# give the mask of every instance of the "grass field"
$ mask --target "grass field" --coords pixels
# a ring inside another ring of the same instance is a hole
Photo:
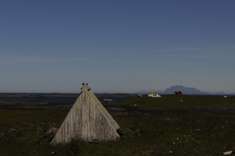
[[[220,156],[226,151],[231,150],[235,151],[235,97],[231,97],[225,98],[221,96],[166,96],[157,99],[142,97],[131,97],[120,103],[121,110],[117,111],[110,111],[121,127],[120,133],[122,138],[116,142],[90,143],[86,143],[79,141],[74,141],[66,145],[50,146],[51,135],[47,134],[48,129],[52,127],[58,127],[63,120],[68,110],[63,108],[55,108],[51,107],[40,109],[41,108],[15,109],[0,109],[0,156],[49,156],[53,155],[60,156],[169,156]]]

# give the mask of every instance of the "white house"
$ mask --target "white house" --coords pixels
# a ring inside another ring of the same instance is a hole
[[[150,92],[149,92],[147,96],[150,97],[156,98],[160,98],[161,96],[154,90]]]

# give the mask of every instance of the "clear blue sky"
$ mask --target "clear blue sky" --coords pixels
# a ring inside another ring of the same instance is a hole
[[[154,88],[162,90],[169,86],[177,84],[196,87],[205,91],[215,91],[235,92],[235,0],[229,0],[134,0],[82,0],[11,0],[0,0],[0,91],[18,92],[23,91],[50,92],[76,92],[80,90],[80,82],[85,81],[89,82],[96,92],[134,92]]]

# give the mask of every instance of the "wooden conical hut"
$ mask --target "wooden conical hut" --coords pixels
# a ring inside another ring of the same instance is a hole
[[[80,96],[78,98],[75,103],[70,110],[68,114],[62,124],[58,130],[51,143],[51,144],[66,143],[71,142],[69,141],[78,139],[89,142],[98,141],[103,141],[116,140],[120,137],[117,131],[119,129],[119,125],[117,123],[112,117],[101,103],[88,86],[89,85],[83,83]]]

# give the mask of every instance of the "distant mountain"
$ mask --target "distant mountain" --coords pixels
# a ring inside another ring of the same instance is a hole
[[[176,86],[172,86],[168,88],[164,91],[164,94],[174,94],[175,91],[182,91],[183,94],[187,94],[191,95],[193,94],[195,95],[208,94],[208,93],[201,91],[198,89],[190,87],[186,87],[181,85],[174,85]]]

